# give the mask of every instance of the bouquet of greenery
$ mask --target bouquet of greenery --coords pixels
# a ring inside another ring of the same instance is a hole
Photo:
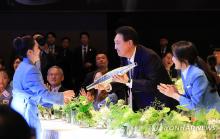
[[[202,130],[206,136],[204,137],[209,138],[214,138],[218,136],[220,136],[220,114],[216,109],[212,109],[207,112],[207,110],[203,109],[199,111],[194,114],[195,119],[194,120],[193,122],[192,120],[192,125],[199,129],[203,129]]]
[[[118,129],[121,131],[123,136],[134,137],[135,135],[136,129],[137,129],[140,122],[141,113],[139,112],[135,113],[128,105],[124,105],[124,100],[118,100],[118,103],[114,105],[112,104],[110,105],[109,110],[109,115],[108,113],[109,118],[108,118],[110,123],[108,128],[111,130],[115,131],[114,132]]]
[[[163,123],[163,118],[167,116],[169,111],[170,111],[170,108],[165,107],[161,110],[157,110],[153,107],[150,107],[144,111],[142,116],[141,117],[140,122],[141,122],[139,130],[142,135],[142,136],[153,137],[159,134],[160,129]]]
[[[130,108],[126,105],[123,104],[125,103],[124,100],[118,100],[118,103],[114,105],[112,103],[109,107],[110,113],[109,117],[110,121],[109,129],[118,129],[122,128],[124,123],[122,122],[123,120],[123,114]]]
[[[216,121],[220,121],[220,113],[214,109],[210,110],[207,114],[207,110],[194,111],[190,110],[187,109],[181,106],[178,106],[178,109],[180,109],[183,111],[180,113],[175,111],[171,111],[169,115],[168,115],[164,118],[163,127],[162,129],[157,136],[160,139],[173,139],[171,138],[184,139],[186,138],[191,139],[216,139],[220,132],[220,122],[214,122]]]
[[[79,97],[73,98],[69,103],[64,105],[63,111],[66,116],[67,121],[72,123],[75,124],[76,122],[76,115],[79,109],[80,104],[82,103],[82,99],[83,97],[81,96]]]
[[[126,135],[129,137],[135,137],[136,135],[137,130],[140,126],[140,120],[142,116],[142,113],[138,111],[139,112],[134,112],[131,108],[127,108],[129,109],[126,109],[126,112],[125,110],[123,116],[122,121],[123,126],[124,124],[124,128],[126,128]]]
[[[71,122],[71,102],[70,102],[66,104],[65,104],[63,108],[63,113],[64,115],[62,116],[65,116],[65,120],[69,123]]]
[[[90,102],[88,102],[87,98],[83,96],[80,96],[79,99],[79,105],[76,110],[77,111],[76,118],[76,119],[79,123],[81,127],[90,127],[94,125],[95,123],[95,122],[92,116],[92,112],[90,112],[94,110],[93,108],[93,104]]]
[[[91,111],[93,116],[93,118],[96,124],[96,126],[95,124],[96,128],[100,128],[104,129],[102,128],[106,129],[107,128],[110,121],[109,119],[110,115],[110,110],[107,105],[109,103],[104,103],[106,104],[102,106],[99,110],[100,111]],[[109,100],[108,96],[106,99],[106,102],[110,101]]]

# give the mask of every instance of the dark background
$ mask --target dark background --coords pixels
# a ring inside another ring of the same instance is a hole
[[[51,12],[47,11],[39,12],[34,12],[30,11],[28,12],[8,12],[0,13],[0,55],[6,60],[7,66],[10,62],[10,58],[12,53],[13,48],[12,43],[13,39],[17,36],[20,36],[25,34],[29,34],[31,35],[37,32],[43,33],[44,34],[51,31],[56,33],[57,37],[57,43],[59,46],[61,42],[61,38],[65,36],[69,36],[72,40],[71,45],[71,49],[73,49],[78,46],[79,46],[80,32],[84,31],[88,31],[90,34],[91,45],[95,46],[98,49],[105,50],[107,47],[107,33],[106,28],[107,22],[106,15],[102,13],[97,14],[95,13],[83,13],[61,12]]]
[[[79,45],[79,33],[82,31],[88,31],[91,36],[91,44],[99,49],[106,50],[107,48],[111,60],[110,65],[114,67],[118,66],[119,62],[114,47],[113,41],[116,28],[122,25],[131,25],[139,32],[140,43],[153,49],[158,49],[159,45],[159,38],[162,36],[167,36],[171,43],[180,40],[189,40],[195,43],[198,48],[200,55],[205,59],[208,55],[212,53],[213,49],[220,46],[219,38],[220,28],[220,4],[218,4],[217,0],[212,1],[202,0],[171,0],[167,1],[151,0],[135,0],[131,3],[128,2],[132,0],[83,0],[77,1],[67,0],[59,1],[55,3],[44,5],[38,5],[32,6],[28,5],[24,5],[17,3],[13,0],[2,0],[0,3],[0,56],[2,56],[6,59],[6,63],[9,63],[9,58],[12,51],[12,41],[14,37],[24,34],[32,34],[36,32],[40,32],[45,33],[49,31],[54,31],[57,35],[57,39],[58,43],[63,36],[69,36],[72,40],[72,49]]]

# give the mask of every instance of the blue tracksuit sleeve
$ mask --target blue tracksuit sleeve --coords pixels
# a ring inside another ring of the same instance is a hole
[[[33,94],[28,94],[32,96],[30,97],[35,100],[39,103],[41,102],[42,103],[60,104],[62,105],[64,102],[64,98],[63,93],[55,93],[49,92],[47,88],[45,86],[42,79],[41,73],[35,68],[31,68],[28,72],[28,73],[23,81],[24,81],[24,84],[29,91],[27,92],[33,92]]]
[[[185,87],[185,91],[186,91],[184,95],[180,97],[179,101],[181,106],[182,105],[183,105],[188,108],[191,109],[199,108],[201,103],[202,103],[204,94],[205,94],[208,84],[208,80],[204,77],[206,76],[198,76],[192,83],[192,84]]]

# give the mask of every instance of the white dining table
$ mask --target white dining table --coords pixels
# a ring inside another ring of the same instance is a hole
[[[56,119],[54,120],[41,120],[42,130],[42,139],[87,139],[85,138],[92,139],[128,139],[128,137],[123,137],[118,131],[118,133],[116,132],[114,133],[106,129],[87,128],[82,128],[77,125],[74,125],[66,122],[61,119]],[[133,139],[140,139],[143,137],[136,137]],[[131,139],[130,137],[129,139]]]

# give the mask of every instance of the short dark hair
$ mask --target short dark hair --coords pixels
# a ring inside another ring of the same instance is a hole
[[[103,50],[100,50],[96,52],[96,55],[101,54],[103,54],[107,56],[107,51]]]
[[[162,54],[162,58],[165,58],[163,57],[167,56],[167,54],[172,54],[173,55],[172,51],[166,51],[166,52]]]
[[[159,40],[160,39],[164,39],[169,40],[167,36],[164,35],[160,36]]]
[[[9,77],[7,78],[11,78],[9,76],[9,72],[5,69],[0,69],[0,72],[4,73]]]
[[[5,62],[3,58],[1,56],[0,59],[0,64],[4,66],[5,66]]]
[[[49,35],[52,35],[55,39],[57,37],[55,33],[53,32],[49,32],[46,34],[46,38],[48,38]]]
[[[46,39],[43,35],[39,34],[36,38],[37,39],[35,39],[40,46],[44,46],[46,43]]]
[[[62,43],[64,40],[68,40],[70,43],[71,41],[72,40],[68,37],[63,37],[61,40]]]
[[[12,109],[8,106],[4,105],[0,105],[0,138],[7,138],[26,139],[30,139],[31,137],[31,129],[28,125],[24,118],[18,113]]]
[[[82,35],[86,35],[89,39],[90,37],[90,36],[88,32],[82,32],[80,33],[80,37],[81,39]]]
[[[207,62],[210,66],[211,65],[215,66],[217,64],[217,60],[215,56],[213,55],[209,55],[207,58]]]
[[[138,44],[138,34],[134,28],[130,26],[123,26],[118,28],[117,27],[116,34],[122,34],[125,42],[126,41],[132,40],[135,46],[136,45]]]
[[[15,49],[18,54],[16,54],[23,57],[27,57],[27,55],[26,55],[28,50],[32,50],[34,46],[35,43],[33,37],[29,35],[26,35],[22,37],[16,37],[13,41],[13,45]]]

